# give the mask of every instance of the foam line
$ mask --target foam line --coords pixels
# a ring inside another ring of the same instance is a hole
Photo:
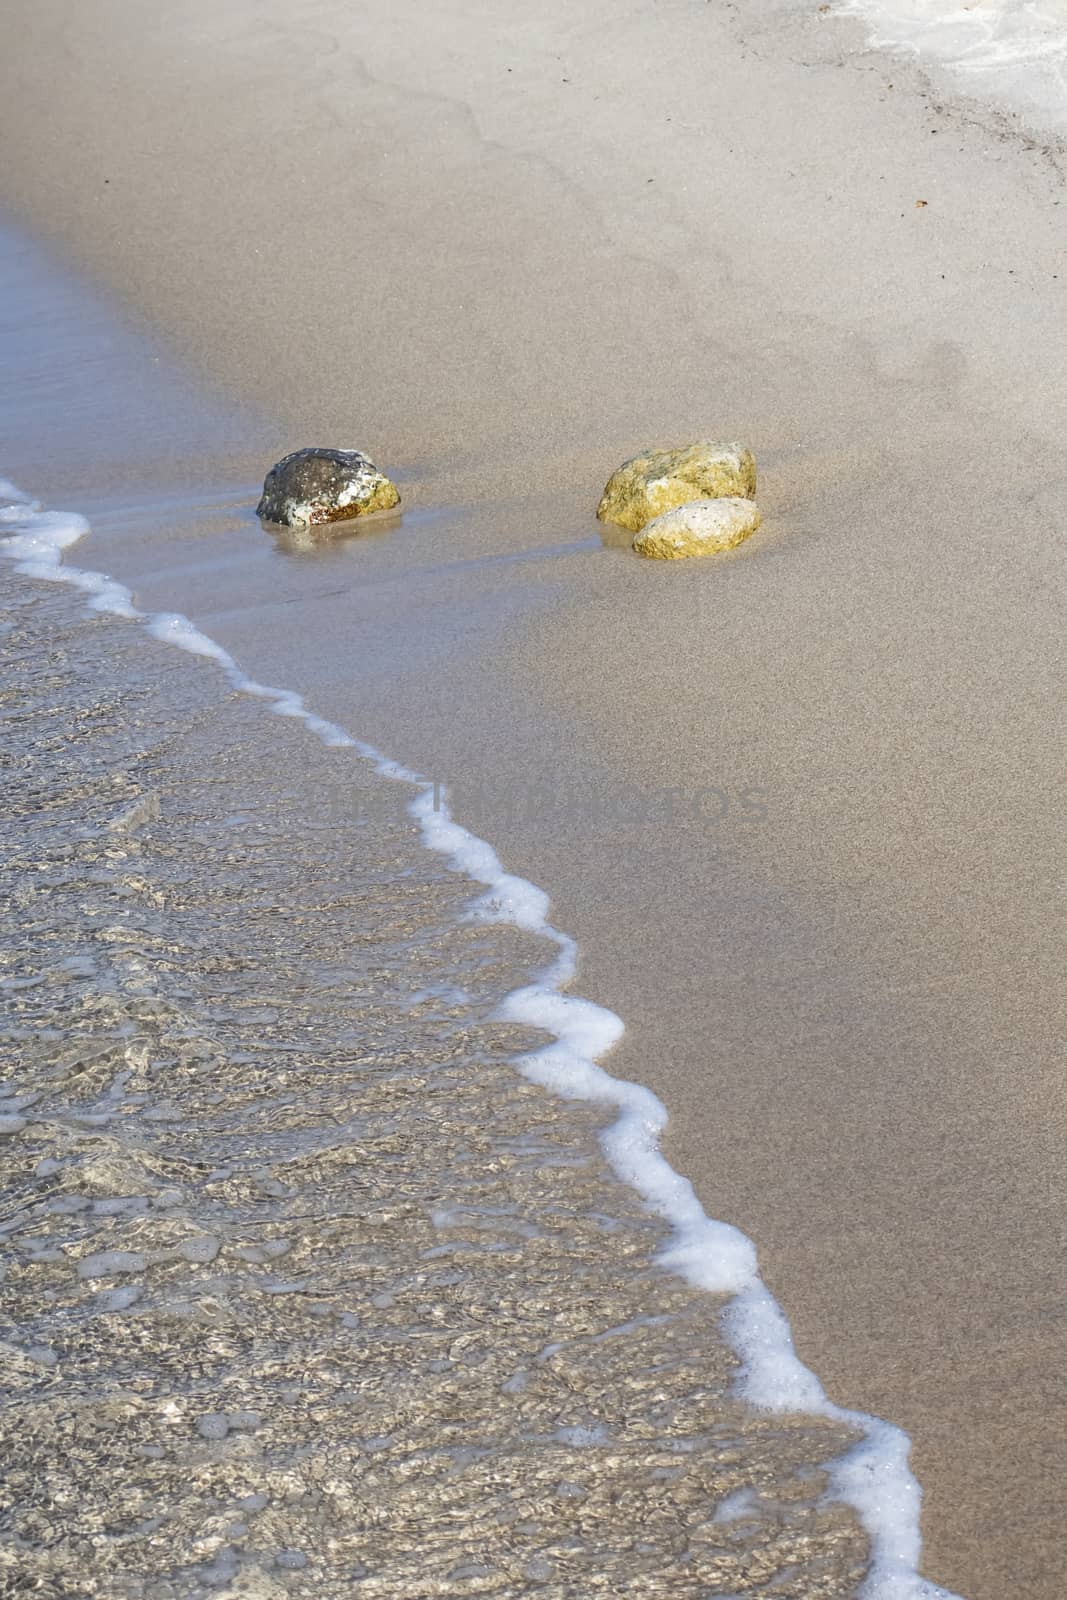
[[[672,1168],[658,1146],[668,1116],[660,1099],[645,1086],[614,1078],[597,1063],[623,1036],[623,1022],[613,1012],[563,991],[576,971],[576,942],[549,922],[549,898],[540,888],[506,871],[492,848],[453,820],[439,787],[309,710],[297,692],[265,686],[248,677],[229,653],[179,613],[146,613],[135,608],[130,591],[104,574],[63,564],[63,552],[88,532],[88,522],[74,514],[48,512],[0,478],[0,552],[28,576],[71,584],[90,594],[89,608],[139,622],[155,639],[216,663],[236,691],[262,699],[275,714],[298,719],[328,747],[350,747],[382,776],[417,789],[408,810],[419,824],[424,844],[486,890],[471,904],[469,916],[539,934],[555,944],[557,954],[539,979],[506,995],[496,1015],[543,1032],[550,1040],[514,1060],[522,1074],[560,1096],[610,1106],[619,1113],[600,1138],[612,1169],[672,1226],[672,1236],[657,1258],[660,1265],[703,1290],[730,1296],[722,1318],[723,1332],[742,1363],[737,1390],[753,1406],[773,1412],[818,1414],[862,1431],[861,1443],[828,1465],[833,1497],[854,1507],[870,1539],[871,1563],[861,1600],[956,1600],[948,1592],[918,1576],[920,1488],[908,1464],[909,1440],[899,1427],[834,1405],[795,1353],[787,1319],[760,1278],[755,1245],[734,1226],[707,1217],[690,1182]]]

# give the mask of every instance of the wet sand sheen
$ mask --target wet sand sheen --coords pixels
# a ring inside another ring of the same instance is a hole
[[[461,918],[476,886],[433,861],[395,790],[343,752],[313,751],[300,725],[273,722],[249,699],[213,696],[210,668],[169,661],[122,623],[80,617],[78,599],[16,580],[8,594],[3,704],[10,801],[1,824],[10,941],[2,956],[0,1027],[12,1072],[3,1087],[4,1276],[0,1292],[12,1391],[2,1418],[10,1521],[0,1565],[41,1592],[163,1597],[208,1594],[570,1594],[852,1596],[865,1568],[866,1540],[848,1510],[826,1499],[825,1462],[853,1439],[820,1419],[768,1418],[729,1397],[736,1364],[717,1329],[722,1299],[692,1291],[650,1265],[664,1230],[604,1168],[593,1114],[524,1083],[507,1059],[534,1041],[526,1031],[489,1020],[500,998],[544,962],[543,941]]]

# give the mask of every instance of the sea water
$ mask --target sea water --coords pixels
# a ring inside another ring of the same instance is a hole
[[[121,1524],[125,1594],[180,1574],[190,1594],[297,1553],[319,1582],[353,1563],[377,1592],[514,1593],[581,1576],[587,1593],[614,1592],[638,1554],[646,1594],[701,1595],[725,1579],[740,1593],[764,1513],[785,1545],[758,1558],[781,1591],[913,1600],[941,1593],[917,1577],[919,1493],[899,1429],[833,1404],[794,1353],[787,1321],[760,1279],[754,1244],[727,1222],[713,1220],[658,1150],[667,1112],[649,1089],[615,1079],[601,1062],[624,1030],[620,1017],[571,992],[576,946],[550,923],[548,898],[451,817],[440,788],[314,712],[295,691],[261,684],[183,615],[141,612],[128,588],[67,556],[91,531],[80,514],[50,512],[0,479],[0,554],[21,584],[9,590],[6,764],[15,777],[4,831],[11,939],[0,980],[0,1015],[13,1073],[0,1101],[8,1258],[3,1294],[20,1384],[9,1447],[28,1498],[17,1539],[41,1583],[69,1581],[50,1542],[61,1531],[74,1568],[105,1525]],[[401,792],[391,817],[340,830],[327,792],[387,783]],[[424,1516],[439,1519],[429,1573],[413,1553],[405,1506],[415,1491]],[[250,1529],[235,1486],[300,1504]],[[194,1531],[224,1486],[232,1528],[208,1540]],[[215,675],[176,678],[151,645],[173,647]],[[586,1108],[580,1117],[517,1093],[518,1078]],[[350,1522],[352,1497],[369,1497],[372,1536]],[[41,585],[84,597],[83,614],[40,593]],[[439,1406],[462,1417],[459,1434],[434,1432]],[[60,1482],[75,1519],[47,1521]],[[584,1506],[567,1534],[558,1497]],[[343,1399],[331,1389],[356,1365],[360,1379]],[[716,1514],[747,1489],[744,1516]],[[257,713],[283,718],[288,736],[257,723]],[[295,1303],[275,1330],[275,1300]]]
[[[974,95],[992,98],[1055,130],[1067,128],[1067,0],[972,0],[968,5],[955,0],[845,0],[837,9],[864,19],[875,47],[907,52],[948,68],[961,88]]]

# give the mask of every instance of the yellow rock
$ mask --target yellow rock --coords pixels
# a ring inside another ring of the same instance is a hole
[[[756,464],[751,451],[741,444],[701,441],[679,449],[651,450],[626,462],[610,477],[597,510],[597,517],[637,533],[651,520],[673,509],[701,498],[739,497],[753,499],[756,492]]]
[[[716,553],[731,549],[746,539],[760,527],[760,513],[752,500],[740,496],[698,500],[674,509],[656,518],[634,537],[633,549],[643,556],[668,560]]]

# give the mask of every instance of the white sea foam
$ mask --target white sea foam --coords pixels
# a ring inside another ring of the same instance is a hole
[[[743,1517],[758,1515],[759,1507],[759,1500],[754,1490],[750,1488],[743,1488],[726,1496],[718,1506],[712,1520],[718,1524],[733,1522]]]
[[[971,0],[971,4],[951,0],[840,0],[838,10],[865,19],[872,44],[879,48],[910,52],[947,66],[968,93],[1003,98],[1054,127],[1067,127],[1067,0]]]
[[[760,1278],[755,1245],[734,1226],[707,1217],[690,1182],[672,1168],[658,1147],[668,1117],[661,1101],[645,1086],[614,1078],[597,1063],[623,1035],[623,1022],[613,1012],[563,991],[576,969],[576,942],[548,922],[549,898],[536,886],[505,871],[492,847],[453,820],[439,787],[309,710],[297,692],[265,686],[248,677],[229,653],[181,614],[139,612],[128,589],[104,574],[63,564],[63,551],[89,531],[84,517],[47,512],[0,478],[0,552],[27,575],[72,584],[91,595],[90,608],[139,621],[154,638],[216,663],[235,690],[264,700],[275,714],[301,719],[325,745],[350,747],[381,775],[417,789],[409,808],[428,848],[445,856],[451,867],[486,887],[471,908],[471,916],[541,934],[558,952],[541,979],[506,996],[498,1015],[548,1034],[550,1041],[515,1060],[523,1074],[561,1096],[609,1105],[619,1113],[601,1137],[604,1151],[613,1168],[674,1230],[659,1263],[702,1289],[731,1296],[723,1316],[723,1330],[742,1362],[739,1391],[751,1404],[767,1410],[821,1415],[862,1430],[862,1442],[828,1466],[834,1495],[855,1508],[869,1536],[872,1560],[862,1600],[954,1600],[946,1591],[918,1577],[920,1488],[908,1464],[909,1438],[892,1424],[835,1406],[795,1353],[787,1319]],[[117,1260],[106,1263],[108,1272],[125,1270]]]

